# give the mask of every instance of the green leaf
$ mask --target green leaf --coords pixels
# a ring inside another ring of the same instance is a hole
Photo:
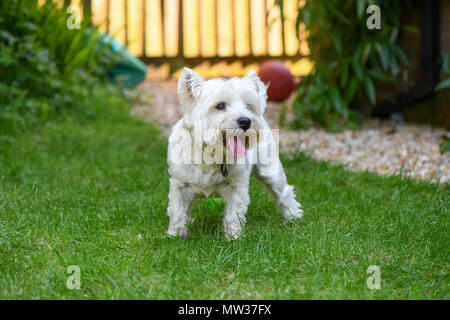
[[[380,80],[386,82],[392,82],[396,79],[394,77],[387,75],[381,72],[377,69],[373,69],[368,71],[369,75],[378,80]]]
[[[398,74],[399,70],[397,62],[397,60],[393,58],[390,59],[390,64],[391,74],[395,75]]]
[[[363,80],[363,73],[362,68],[359,62],[353,60],[351,63],[352,67],[356,75],[359,80]]]
[[[358,19],[361,19],[363,16],[365,12],[366,8],[366,1],[364,0],[358,0],[356,1],[357,7],[357,15]]]
[[[333,43],[336,49],[339,54],[342,53],[342,45],[341,43],[342,39],[337,35],[335,31],[333,31],[331,35]]]
[[[343,118],[347,120],[349,117],[349,108],[345,101],[342,101],[343,108],[343,112],[342,114]]]
[[[449,78],[445,80],[440,83],[436,86],[435,90],[438,91],[445,89],[449,89],[450,87],[450,78]]]
[[[340,83],[341,87],[345,87],[347,85],[349,74],[349,66],[347,62],[344,62],[342,66],[343,70],[342,72],[341,79]]]
[[[390,39],[390,40],[393,45],[396,41],[398,37],[399,31],[397,27],[394,27],[391,34]]]
[[[371,43],[367,43],[364,48],[364,49],[362,57],[363,64],[365,65],[370,54],[372,47]]]
[[[382,65],[384,71],[387,71],[389,66],[389,54],[387,48],[379,43],[377,43],[376,42],[375,47],[379,55]]]
[[[342,22],[349,25],[351,24],[351,20],[344,15],[337,9],[334,7],[331,1],[327,1],[323,3],[327,6],[330,12],[338,19]]]
[[[12,57],[14,56],[7,54],[9,53],[3,54],[3,52],[0,56],[0,66],[4,66],[7,67],[16,64],[16,60]]]
[[[344,108],[342,99],[338,89],[336,87],[332,87],[329,92],[330,96],[336,111],[341,115],[344,115]]]
[[[402,49],[398,46],[394,46],[393,49],[394,52],[400,59],[403,63],[404,65],[409,67],[410,65],[409,59],[406,56]]]
[[[352,77],[345,93],[345,100],[347,103],[351,103],[356,93],[359,83],[358,79],[356,77]]]
[[[376,103],[376,94],[374,85],[370,77],[366,77],[365,80],[365,82],[366,92],[369,98],[372,105],[375,105]]]
[[[414,34],[420,34],[420,29],[414,26],[410,25],[405,25],[401,28],[407,32]]]

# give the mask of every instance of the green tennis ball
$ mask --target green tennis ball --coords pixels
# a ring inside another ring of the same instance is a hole
[[[206,198],[208,199],[204,199],[204,206],[208,211],[217,210],[221,210],[224,208],[225,204],[225,202],[220,198]]]

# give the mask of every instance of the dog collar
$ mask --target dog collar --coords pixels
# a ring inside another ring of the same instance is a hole
[[[227,177],[228,175],[228,166],[225,164],[221,164],[221,172],[224,177]]]

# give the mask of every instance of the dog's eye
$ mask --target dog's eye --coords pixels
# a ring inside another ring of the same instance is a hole
[[[246,107],[253,112],[256,112],[256,107],[252,104],[246,104]]]
[[[225,110],[226,108],[226,104],[224,103],[220,103],[215,107],[219,110]]]

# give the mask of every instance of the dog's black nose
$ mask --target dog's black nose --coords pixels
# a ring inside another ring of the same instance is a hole
[[[245,131],[249,128],[250,128],[251,122],[252,121],[248,118],[246,117],[242,117],[237,120],[239,127]]]

